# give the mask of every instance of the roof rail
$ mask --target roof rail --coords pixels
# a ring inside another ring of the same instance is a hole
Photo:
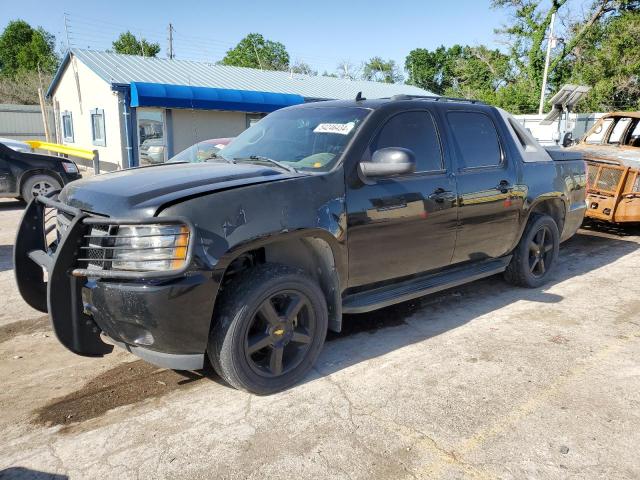
[[[462,98],[439,96],[423,96],[419,95],[398,94],[389,98],[393,101],[400,100],[425,100],[447,102],[455,102],[475,104],[480,104],[484,105],[484,103],[478,100]]]

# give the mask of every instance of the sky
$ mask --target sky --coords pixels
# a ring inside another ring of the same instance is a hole
[[[259,32],[269,39],[282,42],[286,46],[292,61],[303,60],[319,71],[334,71],[339,62],[346,59],[356,65],[373,56],[394,60],[402,67],[407,54],[414,48],[434,48],[440,45],[461,44],[499,46],[494,30],[507,20],[505,11],[490,9],[490,0],[451,0],[447,1],[389,0],[320,0],[220,1],[112,0],[103,1],[87,0],[0,0],[0,29],[11,20],[20,18],[35,26],[41,26],[56,36],[61,49],[66,45],[65,18],[66,12],[71,46],[106,50],[119,33],[128,29],[134,34],[159,43],[163,49],[160,55],[166,56],[168,23],[172,23],[175,29],[174,44],[176,58],[216,61],[248,33]]]

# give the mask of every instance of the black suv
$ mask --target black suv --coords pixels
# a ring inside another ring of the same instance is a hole
[[[34,197],[40,195],[45,196],[58,190],[71,181],[81,178],[77,166],[73,161],[59,157],[28,152],[17,152],[0,142],[0,197],[10,197],[21,198],[28,202]]]
[[[176,369],[199,369],[207,356],[215,369],[231,386],[262,394],[285,389],[301,379],[312,366],[322,347],[327,330],[340,331],[344,313],[365,312],[498,273],[517,286],[542,286],[555,262],[560,241],[573,235],[582,221],[585,208],[585,165],[579,155],[544,149],[510,116],[501,110],[474,102],[433,97],[417,98],[403,96],[386,99],[312,103],[276,111],[244,132],[209,162],[197,164],[175,163],[110,173],[70,184],[55,198],[38,197],[26,210],[16,241],[15,270],[21,294],[32,307],[49,312],[57,337],[67,348],[81,355],[104,355],[116,344],[155,364]]]

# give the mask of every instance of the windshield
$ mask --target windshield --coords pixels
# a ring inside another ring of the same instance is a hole
[[[328,171],[340,157],[346,146],[368,114],[370,110],[354,107],[320,107],[316,108],[298,108],[276,111],[259,121],[240,135],[219,154],[229,161],[259,161],[266,159],[274,160],[299,170],[316,171]]]
[[[203,162],[215,157],[220,150],[226,146],[223,144],[216,144],[215,142],[207,141],[203,141],[191,146],[177,154],[168,161],[169,163],[182,162],[198,163]]]

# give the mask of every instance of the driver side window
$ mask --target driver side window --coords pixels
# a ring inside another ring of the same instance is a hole
[[[369,148],[369,155],[382,148],[393,147],[399,147],[409,149],[415,154],[416,162],[416,173],[423,172],[431,172],[443,170],[441,146],[435,122],[431,114],[426,111],[412,111],[397,114],[388,120],[372,141]]]

